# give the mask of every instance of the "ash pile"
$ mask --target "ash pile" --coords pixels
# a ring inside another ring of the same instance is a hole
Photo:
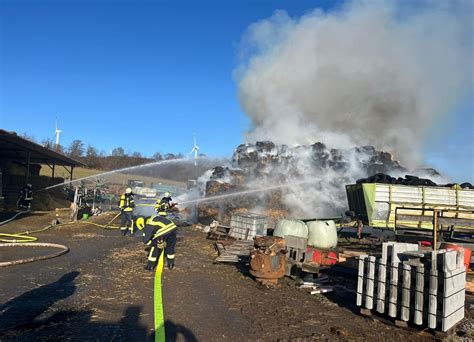
[[[320,142],[292,147],[284,145],[276,145],[270,141],[261,141],[254,144],[242,144],[236,148],[230,165],[215,167],[207,172],[205,178],[205,196],[208,197],[239,192],[239,196],[225,197],[217,201],[201,202],[198,207],[198,220],[206,224],[215,220],[227,224],[234,213],[254,212],[269,216],[271,228],[279,218],[291,216],[299,218],[340,216],[346,207],[345,186],[365,177],[376,174],[391,174],[399,177],[409,171],[388,152],[378,151],[372,146],[353,147],[344,149],[330,148]],[[418,170],[420,176],[439,177],[438,173],[431,169]],[[287,184],[283,187],[275,188],[280,184]],[[251,191],[246,195],[243,191]]]

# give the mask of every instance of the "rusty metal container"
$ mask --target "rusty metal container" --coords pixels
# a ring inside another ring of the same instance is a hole
[[[277,284],[279,278],[283,277],[285,273],[286,260],[285,255],[285,242],[283,238],[279,237],[270,237],[262,236],[255,239],[254,249],[250,255],[250,273],[261,283],[271,285]]]

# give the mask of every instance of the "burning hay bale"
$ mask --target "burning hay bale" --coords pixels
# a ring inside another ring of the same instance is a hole
[[[277,145],[270,141],[261,141],[254,144],[241,144],[235,150],[232,160],[232,165],[215,167],[208,172],[205,185],[205,197],[237,194],[233,196],[225,196],[212,201],[200,203],[198,207],[198,219],[202,222],[210,222],[215,219],[227,225],[232,214],[242,212],[256,212],[269,216],[271,226],[280,218],[290,215],[303,217],[328,216],[339,215],[345,211],[346,201],[344,186],[374,174],[376,179],[379,175],[389,173],[395,176],[401,176],[408,171],[388,152],[378,151],[372,146],[353,147],[344,149],[329,148],[321,142],[293,147],[285,145]],[[275,188],[280,184],[285,184],[283,188]],[[420,175],[429,174],[419,170]],[[433,170],[432,174],[438,174]]]

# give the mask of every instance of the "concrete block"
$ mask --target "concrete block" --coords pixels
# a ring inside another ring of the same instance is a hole
[[[416,251],[418,250],[418,246],[417,244],[405,243],[394,243],[392,246],[391,258],[391,262],[394,263],[400,262],[399,254],[408,251]]]
[[[443,317],[441,321],[441,328],[443,332],[447,331],[463,319],[464,319],[464,311],[465,313],[464,306],[455,311],[450,315],[446,317]]]
[[[378,278],[377,285],[378,283],[377,290],[377,310],[380,314],[385,312],[386,288],[387,282],[387,278],[386,265],[384,264],[382,259],[379,259],[378,264]]]
[[[411,278],[411,266],[406,262],[404,262],[402,267],[403,271],[403,283],[401,284],[402,288],[401,312],[401,319],[404,321],[409,321],[410,315],[410,309],[411,289],[412,285]]]
[[[369,256],[368,259],[368,267],[366,277],[367,283],[366,287],[365,302],[365,307],[370,310],[373,309],[375,281],[375,268],[376,258],[373,256]]]
[[[460,251],[458,251],[457,256],[457,261],[456,259],[457,267],[455,268],[460,268],[464,266],[465,268],[464,261],[464,251],[462,250]]]
[[[365,269],[366,259],[369,257],[366,255],[363,255],[359,256],[358,278],[357,288],[356,303],[357,306],[362,306],[363,302],[364,295],[365,281]]]
[[[390,317],[397,317],[398,308],[399,276],[399,271],[400,263],[396,263],[391,265],[390,270],[391,270],[390,274],[389,297],[388,313]]]
[[[457,252],[453,250],[446,250],[441,254],[442,256],[442,270],[445,272],[452,271],[456,269],[457,267]]]
[[[382,256],[381,258],[383,263],[386,264],[390,258],[391,261],[391,254],[392,248],[395,242],[386,242],[382,244]]]
[[[458,292],[448,297],[443,298],[443,304],[442,313],[443,317],[445,317],[449,316],[458,310],[462,307],[463,309],[465,302],[465,289],[463,289]]]
[[[424,299],[425,281],[425,268],[422,264],[416,267],[416,286],[415,299],[414,320],[415,324],[419,325],[423,324]]]
[[[466,280],[466,274],[464,266],[460,269],[448,272],[444,272],[443,277],[444,287],[443,296],[448,297],[455,293],[456,293],[460,290],[465,288]]]
[[[289,235],[287,235],[284,237],[285,241],[285,245],[290,248],[292,248],[306,250],[307,244],[307,239],[301,237]]]
[[[431,265],[430,276],[429,297],[428,316],[428,324],[429,328],[436,329],[437,324],[438,296],[437,298],[438,292],[438,274],[437,265],[438,253],[434,251],[431,256]]]

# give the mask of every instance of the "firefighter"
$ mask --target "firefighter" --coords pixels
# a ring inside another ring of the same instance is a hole
[[[169,210],[178,204],[174,203],[171,197],[171,193],[169,192],[165,192],[162,197],[159,201],[159,207],[158,205],[158,201],[157,199],[157,203],[155,206],[156,209],[157,205],[159,209],[158,212],[159,215],[166,216]]]
[[[160,214],[160,211],[162,216],[166,216],[166,211],[164,207],[162,208],[165,210],[160,210],[162,209],[161,202],[161,198],[158,198],[156,201],[154,208],[156,213],[156,214]]]
[[[146,245],[151,247],[150,251],[149,251],[147,263],[145,267],[146,270],[153,271],[158,263],[159,258],[164,251],[165,254],[167,266],[170,270],[174,269],[176,237],[176,231],[177,227],[175,223],[164,215],[156,215],[148,219],[145,224],[142,218],[137,219],[137,227],[143,231],[143,241]]]
[[[20,192],[19,200],[18,198],[17,205],[18,209],[22,210],[26,210],[29,211],[31,207],[31,203],[33,199],[32,195],[33,193],[31,184],[27,184],[21,188],[19,194]]]
[[[119,208],[121,209],[121,223],[120,228],[124,236],[126,235],[128,230],[130,231],[130,235],[133,235],[133,228],[132,213],[135,206],[133,193],[131,188],[127,188],[124,194],[120,198]]]
[[[164,207],[167,211],[175,205],[172,200],[170,192],[165,192],[162,199],[161,200],[162,207]]]

